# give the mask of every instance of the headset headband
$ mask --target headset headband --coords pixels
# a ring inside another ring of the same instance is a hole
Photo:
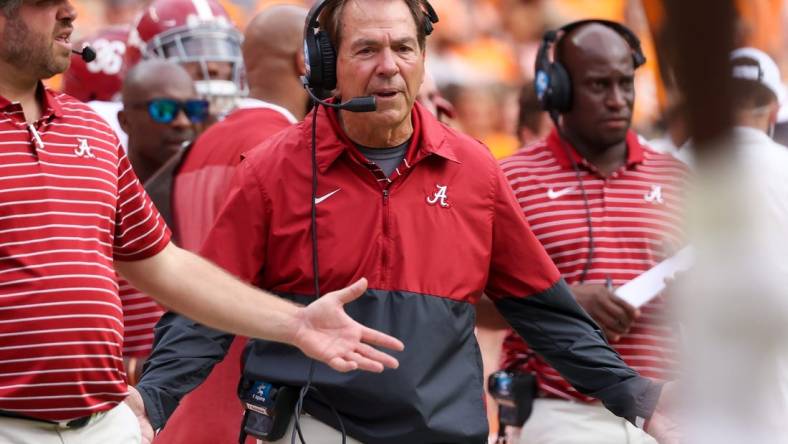
[[[609,27],[618,33],[621,37],[625,39],[633,52],[634,69],[636,69],[646,63],[646,58],[643,53],[640,40],[635,33],[623,24],[611,20],[601,19],[583,19],[566,24],[556,30],[546,32],[543,38],[543,47],[545,42],[549,44],[555,43],[566,34],[573,30],[585,25],[595,23]]]
[[[314,32],[320,29],[319,18],[321,11],[333,0],[318,0],[313,5],[308,12],[305,22],[304,35],[306,36],[310,30]],[[438,22],[439,18],[436,12],[429,2],[428,0],[420,0],[420,2],[423,7],[423,11],[427,19],[429,26],[427,29],[425,26],[426,35],[430,35],[432,31],[432,25]]]
[[[313,5],[308,12],[305,22],[304,32],[304,36],[308,36],[310,31],[314,34],[315,31],[319,29],[320,26],[318,21],[320,14],[325,7],[331,0],[317,0]]]

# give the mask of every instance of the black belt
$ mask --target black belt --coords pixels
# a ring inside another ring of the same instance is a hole
[[[48,424],[56,425],[62,428],[77,429],[84,427],[89,423],[91,419],[95,418],[100,413],[95,413],[90,415],[78,418],[68,421],[53,421],[30,417],[18,413],[0,410],[0,417],[5,417],[10,418],[28,420]]]

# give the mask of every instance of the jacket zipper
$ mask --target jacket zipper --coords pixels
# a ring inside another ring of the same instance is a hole
[[[381,288],[388,288],[389,264],[389,207],[388,203],[389,197],[389,191],[388,186],[382,189],[382,221],[383,243],[381,247]]]

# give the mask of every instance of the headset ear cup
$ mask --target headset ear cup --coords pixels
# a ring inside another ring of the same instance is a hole
[[[319,88],[322,82],[322,66],[320,62],[321,58],[320,50],[317,44],[315,36],[312,32],[308,32],[305,38],[305,62],[307,66],[307,74],[306,76],[309,87],[314,88]]]
[[[333,46],[327,34],[323,31],[319,31],[316,35],[316,40],[320,55],[320,71],[322,79],[320,87],[328,92],[336,88],[336,54]]]
[[[646,63],[646,58],[639,46],[637,48],[633,49],[633,65],[636,70],[638,68]]]
[[[572,93],[571,80],[569,75],[565,68],[558,61],[550,65],[550,77],[551,93],[549,97],[550,101],[550,109],[560,112],[566,112],[571,109],[572,101]]]
[[[550,81],[549,74],[546,67],[540,67],[538,65],[535,71],[534,86],[534,91],[542,109],[546,111],[550,111],[549,104],[549,97],[550,93],[549,91]]]

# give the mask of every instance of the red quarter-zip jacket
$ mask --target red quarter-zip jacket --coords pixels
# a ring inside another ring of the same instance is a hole
[[[349,315],[360,322],[402,339],[407,348],[397,355],[401,367],[378,374],[362,372],[338,373],[317,364],[312,382],[323,396],[307,396],[304,410],[331,426],[340,428],[328,404],[336,409],[349,435],[365,443],[486,443],[487,423],[483,401],[482,361],[474,334],[475,303],[485,291],[520,334],[584,392],[597,394],[614,412],[631,419],[649,415],[660,391],[623,364],[587,315],[579,307],[527,223],[501,170],[488,150],[478,142],[439,123],[417,103],[412,116],[414,131],[405,159],[389,178],[362,156],[342,130],[334,110],[317,110],[317,230],[320,286],[323,293],[345,286],[363,276],[369,280],[369,290],[346,308]],[[311,151],[313,112],[300,124],[279,133],[248,154],[203,249],[203,255],[243,279],[302,304],[314,300],[310,217],[312,193]],[[156,347],[139,387],[154,427],[162,426],[180,398],[205,377],[212,364],[223,357],[232,338],[199,326],[181,317],[168,317],[159,325]],[[309,372],[309,360],[294,347],[263,341],[251,341],[245,354],[244,378],[282,384],[303,386]]]

